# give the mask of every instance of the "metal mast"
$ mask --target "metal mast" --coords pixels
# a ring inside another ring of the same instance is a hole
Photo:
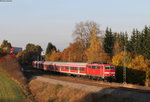
[[[126,54],[125,56],[126,50],[126,46],[124,46],[124,61],[123,74],[123,83],[126,84]]]

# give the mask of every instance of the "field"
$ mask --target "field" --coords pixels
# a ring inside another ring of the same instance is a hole
[[[0,102],[27,102],[26,98],[21,89],[18,85],[5,74],[1,71],[0,72]]]

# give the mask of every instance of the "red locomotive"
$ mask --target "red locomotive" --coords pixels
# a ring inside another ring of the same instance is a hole
[[[104,79],[109,79],[107,78],[115,79],[116,72],[116,68],[115,66],[111,64],[95,63],[80,63],[64,62],[58,62],[42,61],[33,61],[33,67],[36,68],[46,70],[58,72],[62,73],[66,73],[74,75],[79,75],[93,77]]]

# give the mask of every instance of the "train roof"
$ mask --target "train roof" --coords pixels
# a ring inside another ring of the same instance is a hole
[[[78,65],[87,65],[89,63],[85,63],[75,62],[56,62],[50,61],[46,61],[43,63],[47,63],[60,64],[65,64]]]
[[[111,65],[113,64],[110,64],[106,63],[108,64],[104,63],[88,63],[74,62],[61,62],[47,61],[35,61],[33,62],[40,63],[53,64],[60,64],[73,65],[81,65],[94,64],[100,64]]]

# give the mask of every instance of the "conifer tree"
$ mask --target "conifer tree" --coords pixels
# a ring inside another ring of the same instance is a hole
[[[137,46],[137,36],[136,32],[138,32],[134,29],[133,29],[131,37],[129,44],[130,48],[129,46],[129,50],[132,54],[132,56],[136,54],[137,54],[137,50],[136,52]]]
[[[111,29],[110,29],[107,27],[105,32],[104,43],[103,42],[105,52],[109,54],[111,57],[113,55],[113,51],[114,41],[113,35]]]
[[[52,51],[56,51],[56,47],[50,42],[49,42],[46,49],[46,55],[49,54],[51,54]]]
[[[149,29],[146,25],[142,33],[142,36],[143,40],[142,38],[143,44],[142,43],[143,47],[142,45],[143,48],[142,52],[143,56],[147,59],[150,59],[150,26]]]

